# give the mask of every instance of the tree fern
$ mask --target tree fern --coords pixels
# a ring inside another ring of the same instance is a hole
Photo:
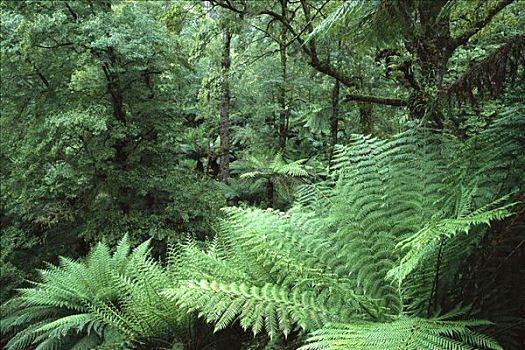
[[[275,154],[267,153],[246,155],[245,158],[236,161],[232,163],[232,172],[239,174],[240,181],[250,180],[249,184],[253,184],[258,183],[262,185],[258,190],[263,191],[266,186],[267,197],[269,206],[273,206],[274,198],[274,190],[283,199],[290,201],[293,196],[293,190],[296,184],[311,176],[311,168],[306,164],[306,159],[301,159],[293,161],[286,159],[280,151]],[[250,185],[245,186],[250,188]]]
[[[305,232],[288,217],[278,211],[246,210],[232,208],[227,210],[230,218],[218,238],[219,242],[215,247],[216,251],[207,252],[196,250],[194,244],[188,244],[187,251],[179,276],[200,276],[201,280],[180,280],[175,288],[168,289],[163,293],[169,298],[179,301],[179,305],[190,310],[197,310],[211,322],[216,322],[217,329],[221,329],[238,316],[242,325],[253,330],[255,334],[265,328],[273,336],[281,332],[288,335],[295,324],[305,329],[312,329],[328,321],[336,321],[351,317],[362,318],[369,314],[375,315],[381,312],[377,301],[365,295],[353,293],[349,279],[342,273],[335,272],[337,262],[328,254],[318,255],[314,248],[328,247],[330,242],[319,237],[305,236]]]
[[[279,211],[242,208],[226,208],[227,217],[210,249],[206,250],[189,241],[178,253],[175,275],[179,276],[173,287],[163,291],[164,295],[184,309],[197,312],[220,329],[237,320],[245,328],[257,333],[265,330],[272,338],[280,333],[287,334],[296,327],[309,331],[317,329],[304,349],[404,348],[457,349],[501,349],[490,337],[473,332],[470,327],[487,326],[488,322],[449,320],[450,315],[438,317],[441,308],[438,297],[448,288],[453,289],[458,280],[461,261],[465,261],[488,232],[485,225],[509,216],[514,206],[504,180],[493,181],[491,172],[498,168],[497,177],[510,177],[515,169],[504,166],[513,157],[520,133],[496,137],[503,129],[495,125],[492,132],[480,135],[464,143],[450,136],[423,129],[415,129],[385,140],[355,135],[350,144],[336,147],[330,173],[325,182],[300,186],[297,205],[285,213]],[[488,159],[481,167],[472,148],[485,151]]]
[[[291,291],[286,288],[275,285],[267,284],[261,287],[233,283],[227,284],[211,281],[201,280],[187,283],[176,289],[169,289],[164,293],[167,297],[179,300],[182,307],[186,307],[190,310],[199,310],[208,321],[214,323],[217,330],[226,327],[239,315],[241,327],[252,330],[255,335],[264,329],[272,337],[281,333],[288,334],[293,330],[295,322],[304,329],[312,329],[312,325],[319,327],[327,321],[334,321],[337,317],[332,313],[327,312],[328,308],[315,298],[313,293],[295,291]]]
[[[66,258],[60,258],[60,266],[50,266],[41,272],[41,282],[33,282],[33,286],[20,290],[20,295],[3,306],[6,317],[2,319],[2,333],[13,335],[5,347],[8,349],[23,349],[30,345],[35,345],[39,349],[84,349],[106,344],[123,344],[154,337],[174,339],[185,321],[185,317],[173,312],[175,304],[161,298],[159,292],[169,284],[171,278],[159,265],[148,257],[149,252],[148,241],[131,251],[127,237],[121,240],[113,254],[105,244],[100,243],[91,252],[85,261],[76,261]]]
[[[97,348],[136,348],[162,344],[163,348],[181,337],[181,326],[195,313],[220,330],[235,322],[255,333],[265,332],[274,339],[297,330],[313,332],[303,349],[502,349],[491,337],[472,331],[474,327],[493,327],[490,322],[469,320],[476,310],[471,306],[467,315],[450,312],[467,292],[459,284],[467,273],[462,270],[480,244],[492,235],[488,224],[508,217],[516,204],[513,193],[520,193],[525,186],[518,172],[524,164],[514,151],[524,141],[521,132],[510,130],[508,125],[524,125],[522,120],[509,113],[483,133],[465,142],[432,130],[416,129],[385,140],[355,134],[348,145],[337,147],[327,179],[321,183],[305,185],[299,189],[297,204],[287,212],[246,208],[227,208],[214,240],[206,244],[189,239],[171,249],[166,270],[148,256],[148,241],[131,251],[126,238],[121,241],[113,254],[105,244],[99,244],[83,262],[61,257],[60,266],[50,266],[41,272],[41,281],[20,291],[20,296],[3,306],[7,316],[2,321],[2,332],[12,335],[6,349],[22,349],[28,346],[37,346],[42,349]]]

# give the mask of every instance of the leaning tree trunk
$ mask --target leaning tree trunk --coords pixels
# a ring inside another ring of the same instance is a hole
[[[229,148],[230,144],[229,135],[229,116],[230,94],[229,81],[230,65],[231,61],[230,56],[230,49],[231,35],[228,27],[226,25],[223,30],[223,46],[222,69],[222,95],[220,111],[220,149],[221,153],[220,164],[220,168],[221,180],[226,184],[228,181],[230,169],[229,168]]]

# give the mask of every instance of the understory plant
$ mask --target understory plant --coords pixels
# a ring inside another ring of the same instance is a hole
[[[331,174],[324,182],[302,186],[298,191],[296,205],[286,212],[248,208],[225,208],[227,217],[212,244],[204,251],[192,240],[172,253],[171,264],[178,278],[174,286],[161,293],[189,312],[196,312],[220,330],[235,322],[255,334],[266,332],[271,339],[293,335],[306,336],[303,349],[503,349],[490,335],[500,333],[491,320],[479,320],[478,316],[498,319],[502,314],[485,312],[483,302],[491,293],[503,296],[505,292],[496,288],[476,294],[470,283],[477,277],[480,286],[493,277],[479,265],[469,265],[487,242],[497,240],[500,233],[492,223],[509,217],[518,204],[512,200],[523,190],[523,180],[519,174],[525,163],[517,152],[523,143],[524,111],[518,108],[505,115],[484,132],[466,142],[428,129],[411,130],[386,140],[357,135],[349,145],[338,147],[335,153]],[[508,329],[519,327],[520,321],[515,319]]]
[[[171,284],[171,279],[159,263],[149,257],[149,240],[143,243],[131,251],[127,235],[119,243],[113,254],[104,242],[96,245],[85,260],[77,261],[62,257],[59,266],[52,265],[40,271],[40,281],[31,283],[30,287],[19,290],[19,295],[2,306],[2,314],[7,316],[1,320],[2,333],[12,336],[5,346],[8,350],[23,349],[35,346],[38,350],[49,349],[147,349],[151,348],[170,349],[176,340],[185,339],[190,316],[176,312],[176,304],[159,295],[161,291]]]

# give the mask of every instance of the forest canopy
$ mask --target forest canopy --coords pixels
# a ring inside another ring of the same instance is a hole
[[[523,349],[525,337],[525,1],[517,0],[133,0],[23,1],[1,1],[0,227],[1,231],[0,276],[1,347],[10,350],[112,349],[265,350]]]

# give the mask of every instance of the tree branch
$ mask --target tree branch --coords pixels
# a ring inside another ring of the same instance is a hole
[[[49,88],[50,85],[48,80],[36,65],[35,65],[28,57],[27,62],[31,64],[37,75],[45,86],[47,88]]]
[[[393,106],[402,107],[407,106],[407,101],[402,99],[394,98],[388,98],[368,95],[352,94],[348,94],[342,99],[346,102],[361,102],[377,104]]]
[[[503,85],[508,78],[513,83],[520,67],[525,69],[525,35],[520,35],[512,38],[505,44],[500,47],[479,62],[473,65],[462,75],[447,87],[439,91],[439,96],[445,96],[449,101],[453,98],[457,101],[469,100],[472,104],[478,99],[483,97],[487,93],[494,97],[499,95],[503,90]],[[476,91],[476,96],[473,91]]]
[[[452,48],[454,49],[468,42],[472,36],[476,34],[488,24],[493,18],[497,14],[503,9],[515,0],[501,0],[498,4],[487,13],[487,16],[479,20],[473,24],[472,28],[464,33],[458,37],[453,39],[452,44]]]
[[[73,46],[76,44],[72,43],[57,43],[59,44],[49,46],[45,45],[37,44],[35,46],[40,48],[51,49],[59,48],[60,47]]]
[[[73,18],[75,22],[79,20],[79,15],[75,12],[73,10],[70,6],[68,2],[65,2],[65,5],[69,12]]]
[[[250,13],[249,10],[236,8],[228,1],[214,0],[209,0],[213,4],[240,14],[246,14],[256,16],[267,15],[280,22],[289,32],[293,37],[292,41],[296,40],[300,46],[304,54],[309,58],[308,64],[316,70],[329,76],[335,79],[347,87],[354,87],[354,80],[349,76],[344,74],[342,71],[337,69],[326,60],[321,60],[318,55],[315,39],[305,40],[302,36],[305,32],[309,33],[313,32],[313,20],[329,2],[329,0],[322,3],[320,7],[316,9],[315,14],[312,16],[309,5],[305,0],[299,0],[298,2],[305,16],[306,24],[301,30],[297,31],[291,24],[288,18],[270,9],[265,9],[255,12]],[[407,102],[400,99],[358,95],[348,95],[348,101],[357,101],[394,106],[406,106]]]

